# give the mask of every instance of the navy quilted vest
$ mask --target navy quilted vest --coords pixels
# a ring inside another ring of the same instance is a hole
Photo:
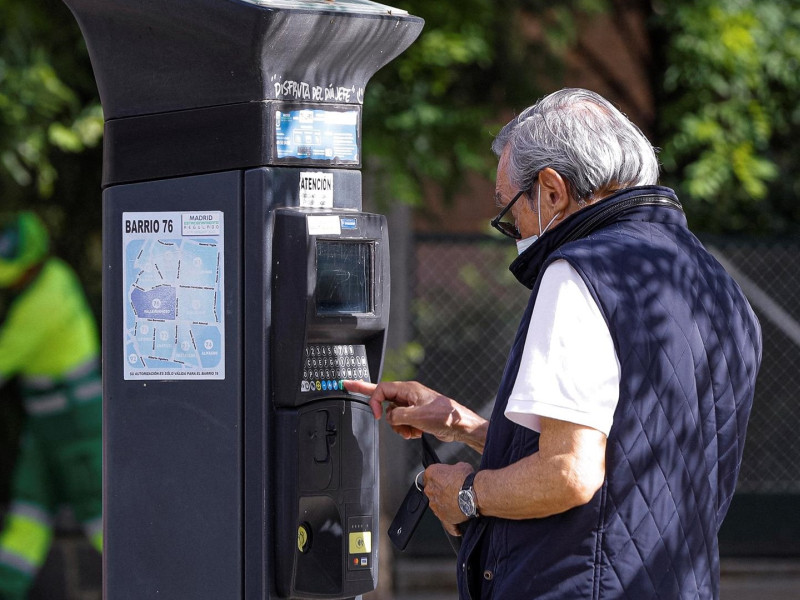
[[[512,272],[533,291],[512,348],[499,389],[480,468],[497,469],[538,451],[538,434],[505,419],[504,410],[517,373],[541,274],[549,262],[565,258],[582,276],[607,321],[621,365],[620,398],[608,440],[605,483],[588,504],[548,518],[516,521],[485,517],[469,523],[459,557],[460,598],[531,599],[718,599],[719,573],[717,534],[734,492],[761,354],[760,325],[738,286],[689,231],[679,203],[671,190],[655,186],[626,189],[573,215],[542,238],[512,264]]]

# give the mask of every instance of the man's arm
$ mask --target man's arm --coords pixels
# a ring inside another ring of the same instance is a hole
[[[430,433],[442,441],[460,441],[482,454],[489,422],[456,401],[416,382],[384,382],[377,385],[361,381],[346,381],[345,385],[348,392],[369,395],[371,408],[376,419],[380,419],[385,409],[386,419],[395,431],[406,439],[419,438],[423,432]]]
[[[479,471],[473,483],[479,513],[483,516],[492,516],[510,519],[540,518],[560,513],[588,502],[602,485],[605,477],[605,458],[606,436],[596,429],[554,419],[542,418],[539,452],[501,469]],[[451,533],[456,533],[455,525],[466,520],[457,503],[457,496],[465,477],[473,469],[464,463],[453,465],[433,465],[425,471],[425,492],[435,513]]]
[[[540,417],[541,428],[538,452],[502,469],[479,471],[473,483],[480,514],[511,519],[540,518],[560,513],[588,502],[602,485],[605,477],[606,435],[596,429],[556,419]],[[370,395],[370,404],[376,418],[381,418],[386,403],[386,418],[395,431],[407,439],[418,437],[425,431],[444,441],[462,441],[481,453],[485,444],[488,421],[449,398],[416,382],[388,382],[377,385],[359,381],[347,381],[346,386],[349,392]],[[440,464],[430,466],[425,473],[425,492],[435,513],[451,533],[456,533],[455,525],[466,520],[457,503],[458,492],[472,467],[464,462],[453,465]]]
[[[502,469],[481,471],[476,475],[474,487],[478,502],[478,507],[482,514],[512,519],[540,518],[560,513],[588,502],[602,485],[605,477],[605,462],[606,436],[596,429],[559,420],[541,418],[542,429],[538,452]]]

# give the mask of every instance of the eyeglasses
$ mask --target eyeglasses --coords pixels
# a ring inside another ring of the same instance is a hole
[[[519,198],[525,193],[525,190],[520,190],[513,198],[490,223],[492,227],[493,227],[506,236],[517,240],[522,238],[522,235],[514,223],[502,220],[505,215]]]

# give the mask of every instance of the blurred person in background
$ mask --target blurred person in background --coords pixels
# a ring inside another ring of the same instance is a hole
[[[49,255],[49,236],[41,220],[32,211],[0,215],[0,383],[16,377],[22,395],[25,417],[18,456],[11,484],[11,501],[0,531],[0,600],[23,600],[47,557],[53,538],[54,519],[59,509],[65,506],[70,509],[95,549],[102,551],[102,446],[101,385],[98,335],[95,322],[78,279],[72,269],[62,261]]]

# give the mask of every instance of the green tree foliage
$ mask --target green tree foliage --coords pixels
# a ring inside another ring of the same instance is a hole
[[[575,17],[603,9],[603,0],[566,0],[553,9],[550,3],[539,0],[462,0],[458,2],[432,2],[428,0],[395,1],[396,6],[425,19],[426,25],[419,39],[402,55],[378,73],[367,88],[364,113],[365,132],[364,151],[370,169],[379,174],[379,196],[419,205],[424,185],[438,184],[447,198],[462,187],[467,172],[472,170],[490,176],[496,164],[489,149],[503,119],[526,107],[554,80],[560,78],[562,65],[560,57],[576,36]],[[529,20],[531,15],[545,13],[545,28]],[[540,35],[532,36],[520,23],[527,21]]]
[[[420,205],[425,185],[438,185],[446,197],[461,189],[470,170],[490,176],[496,164],[488,149],[499,125],[543,93],[562,85],[564,54],[580,49],[580,24],[603,11],[614,15],[633,6],[650,14],[651,79],[648,83],[657,101],[653,140],[661,149],[666,183],[679,188],[695,225],[707,230],[796,230],[800,215],[796,202],[800,181],[795,169],[800,111],[796,106],[800,79],[796,76],[800,54],[800,7],[797,0],[567,0],[558,3],[542,0],[470,0],[450,1],[397,0],[396,5],[427,20],[420,39],[379,73],[368,86],[364,112],[366,172],[376,174],[376,197]],[[44,215],[59,242],[57,248],[87,272],[98,267],[100,142],[102,117],[85,46],[73,17],[61,0],[0,0],[0,190],[4,207],[34,206]]]
[[[800,112],[796,105],[800,82],[797,76],[800,51],[800,5],[796,0],[587,0],[556,3],[533,0],[467,0],[457,3],[411,0],[395,3],[427,21],[420,39],[406,53],[379,73],[368,89],[365,107],[365,152],[385,187],[378,191],[390,198],[419,204],[424,184],[440,184],[446,198],[459,188],[468,169],[489,174],[495,164],[488,150],[492,134],[516,110],[521,110],[541,94],[560,86],[564,53],[581,48],[580,23],[603,11],[611,14],[613,21],[624,27],[623,12],[632,8],[648,13],[650,87],[658,106],[650,137],[661,149],[665,183],[679,189],[694,227],[710,231],[792,231],[800,221],[800,210],[794,199],[800,191],[800,179],[795,170]],[[625,92],[617,81],[608,81],[609,87],[622,98]]]
[[[800,3],[758,0],[696,0],[657,4],[653,31],[668,40],[662,56],[664,61],[659,134],[663,144],[662,159],[669,180],[681,189],[691,214],[708,230],[757,230],[786,231],[796,226],[800,218],[795,199],[800,189],[796,168],[800,119],[797,98],[800,91]]]
[[[50,1],[32,3],[15,0],[1,0],[0,5],[0,32],[3,42],[0,53],[0,159],[7,175],[22,188],[34,183],[38,194],[47,197],[52,196],[57,173],[52,161],[53,151],[77,153],[98,144],[102,136],[103,126],[102,115],[96,95],[81,37],[63,4]],[[53,19],[54,13],[61,16],[64,21]]]
[[[82,37],[75,21],[65,4],[59,0],[0,0],[0,199],[2,210],[33,208],[43,216],[53,236],[55,252],[67,259],[76,268],[89,290],[95,309],[99,309],[100,223],[100,144],[103,128],[102,114],[88,57]]]
[[[458,188],[466,171],[474,169],[485,173],[489,167],[486,156],[491,137],[485,129],[492,112],[491,102],[497,99],[497,85],[492,68],[496,60],[498,29],[502,28],[502,11],[494,10],[492,0],[465,0],[459,4],[413,0],[394,4],[427,21],[422,35],[404,54],[379,72],[367,88],[364,115],[364,155],[369,162],[367,166],[380,174],[379,196],[414,204],[420,204],[423,183],[435,182],[451,193]]]

